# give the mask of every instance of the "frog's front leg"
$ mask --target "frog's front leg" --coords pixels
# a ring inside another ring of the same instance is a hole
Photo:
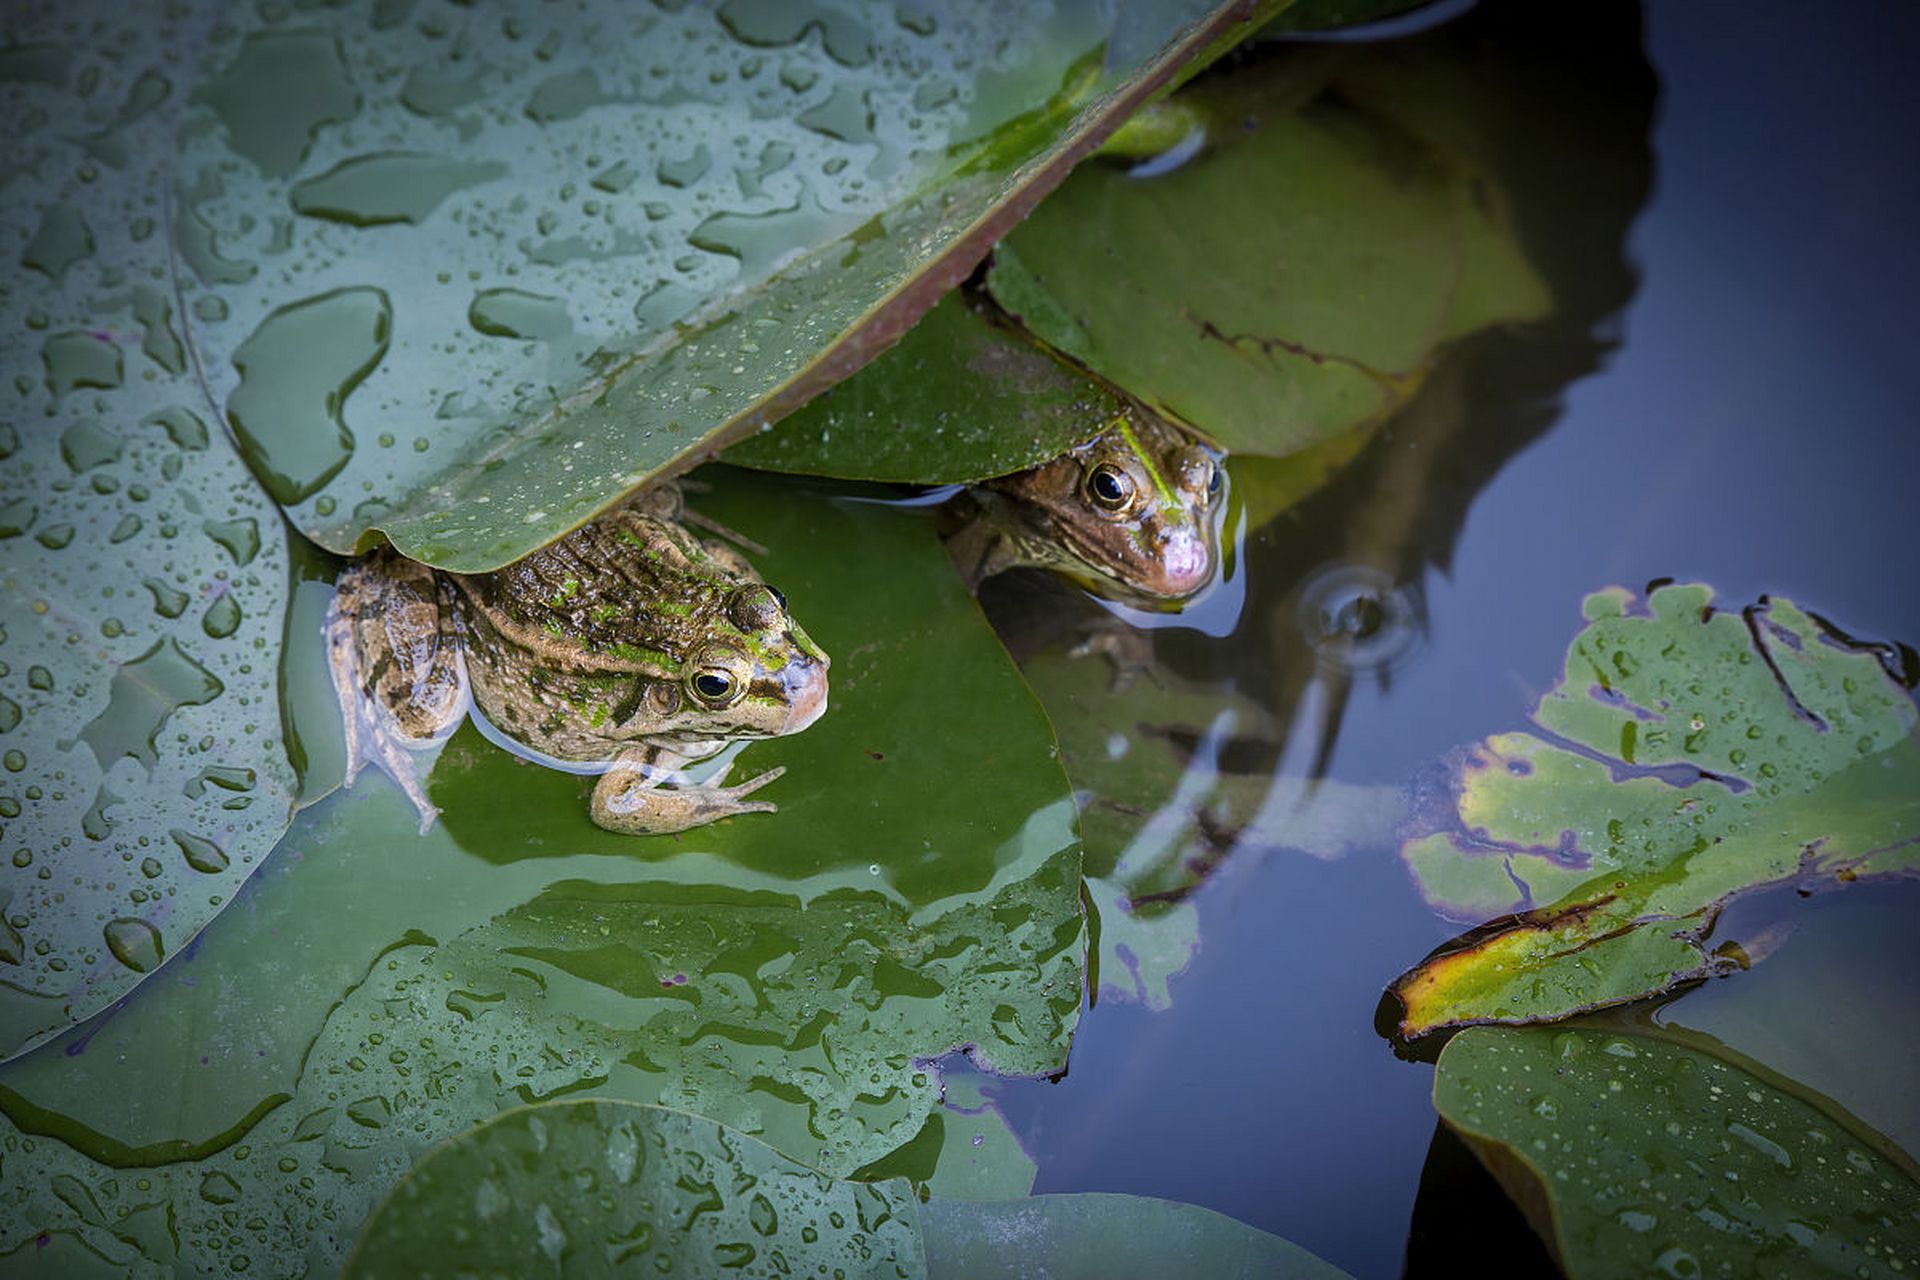
[[[669,778],[682,766],[708,752],[638,744],[626,748],[601,777],[591,796],[590,810],[593,821],[602,828],[623,834],[664,834],[678,832],[736,814],[777,811],[772,802],[748,801],[743,798],[786,773],[785,766],[775,767],[737,785],[723,786],[731,764],[701,784],[669,784]]]
[[[325,625],[329,664],[345,727],[346,762],[344,784],[349,787],[370,758],[399,785],[420,815],[423,835],[440,811],[427,798],[409,753],[441,742],[466,714],[469,702],[466,673],[447,597],[432,569],[381,550],[347,567],[338,578]]]

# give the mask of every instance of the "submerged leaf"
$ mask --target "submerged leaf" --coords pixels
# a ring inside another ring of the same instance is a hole
[[[987,282],[995,298],[1042,339],[1156,409],[1196,426],[1231,452],[1284,456],[1383,417],[1405,401],[1444,343],[1492,323],[1539,318],[1549,304],[1544,287],[1512,239],[1495,181],[1459,153],[1431,147],[1393,114],[1354,104],[1324,86],[1333,62],[1281,51],[1196,82],[1179,99],[1206,121],[1204,148],[1154,175],[1096,163],[1078,171],[998,248]]]
[[[182,347],[183,319],[162,287],[169,251],[155,224],[167,191],[164,164],[180,103],[149,68],[141,10],[104,16],[88,42],[144,51],[0,85],[6,118],[57,123],[8,133],[8,242],[26,241],[24,264],[0,294],[0,325],[9,336],[0,358],[14,397],[0,430],[0,866],[0,1059],[16,1054],[107,1007],[187,945],[230,899],[287,827],[294,786],[275,688],[289,564],[283,524],[222,433],[208,430],[209,408]],[[70,42],[69,17],[51,9],[9,14],[8,43]]]
[[[1910,1159],[1826,1101],[1702,1046],[1592,1027],[1563,1029],[1470,1028],[1454,1038],[1439,1057],[1434,1104],[1519,1204],[1569,1277],[1724,1275],[1894,1277],[1920,1268],[1920,1180]]]
[[[278,10],[203,8],[181,25],[209,32],[175,169],[182,278],[202,373],[256,471],[302,531],[338,553],[364,549],[378,531],[413,558],[466,571],[500,566],[553,539],[656,475],[681,470],[839,381],[899,335],[1116,122],[1193,55],[1282,7],[1134,0],[1117,10],[981,2],[906,17],[879,0],[811,7],[753,4],[639,6],[604,0],[559,10],[527,0],[480,19],[458,8],[419,18],[377,0],[352,0],[283,25]]]
[[[352,1280],[454,1274],[626,1273],[718,1275],[735,1269],[746,1275],[824,1274],[897,1278],[925,1275],[914,1193],[904,1180],[854,1184],[827,1177],[742,1134],[686,1112],[590,1099],[513,1110],[438,1147],[418,1161],[366,1224],[343,1273]]]
[[[1705,586],[1663,586],[1641,604],[1617,589],[1587,597],[1587,624],[1569,651],[1564,676],[1532,716],[1536,731],[1495,735],[1451,762],[1446,790],[1413,824],[1402,853],[1428,899],[1448,914],[1471,919],[1517,910],[1474,931],[1395,981],[1400,1034],[1411,1037],[1459,1022],[1542,1020],[1656,993],[1715,971],[1704,937],[1721,907],[1737,894],[1780,882],[1844,881],[1920,870],[1920,716],[1909,693],[1882,663],[1892,651],[1851,641],[1786,600],[1771,600],[1734,614],[1713,608]]]
[[[943,299],[889,351],[773,428],[726,450],[724,461],[761,469],[862,480],[930,484],[968,483],[1034,467],[1093,437],[1127,409],[1111,388],[1061,361],[990,314],[989,306],[959,290]]]

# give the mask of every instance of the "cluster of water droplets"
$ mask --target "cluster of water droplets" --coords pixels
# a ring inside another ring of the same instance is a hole
[[[1591,1029],[1467,1032],[1469,1039],[1443,1057],[1436,1100],[1449,1120],[1510,1149],[1540,1174],[1571,1269],[1691,1278],[1709,1275],[1814,1274],[1891,1277],[1920,1273],[1920,1229],[1916,1228],[1910,1179],[1893,1161],[1811,1104],[1720,1059],[1682,1044]]]
[[[1032,1074],[1057,1069],[1079,1000],[1076,856],[1069,850],[923,922],[876,895],[829,895],[803,907],[798,899],[708,887],[567,885],[441,945],[414,938],[387,951],[329,1014],[287,1091],[232,1099],[233,1126],[220,1136],[185,1135],[175,1160],[129,1168],[100,1143],[33,1133],[0,1119],[0,1155],[19,1191],[0,1220],[0,1254],[35,1236],[59,1237],[128,1268],[219,1267],[252,1275],[294,1274],[336,1266],[380,1195],[430,1146],[513,1106],[584,1091],[683,1108],[752,1134],[842,1177],[884,1159],[923,1132],[940,1106],[940,1076],[926,1061],[972,1040],[998,1068]],[[794,1244],[785,1231],[739,1238],[760,1252]],[[799,1222],[769,1193],[781,1223]]]
[[[831,1179],[701,1117],[629,1104],[582,1100],[510,1112],[436,1153],[413,1170],[375,1221],[347,1273],[365,1277],[412,1275],[424,1252],[440,1263],[518,1266],[527,1271],[644,1267],[649,1274],[913,1276],[924,1269],[913,1193],[904,1182],[854,1183]]]
[[[188,941],[219,909],[286,828],[293,785],[278,708],[279,647],[288,571],[282,522],[230,445],[197,381],[169,275],[165,158],[171,152],[188,19],[134,4],[105,22],[63,17],[59,6],[19,13],[0,61],[0,108],[14,124],[4,140],[7,208],[0,249],[10,266],[0,314],[9,410],[0,416],[0,1055],[12,1052],[105,1006]]]

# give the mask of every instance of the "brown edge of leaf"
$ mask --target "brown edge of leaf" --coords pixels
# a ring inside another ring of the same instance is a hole
[[[1117,93],[1076,137],[997,203],[990,206],[920,271],[876,303],[828,345],[824,352],[744,413],[735,416],[659,467],[639,486],[610,495],[606,501],[546,541],[553,541],[615,506],[634,490],[674,477],[716,457],[731,444],[798,409],[819,394],[854,374],[901,338],[941,296],[964,281],[997,242],[1061,184],[1072,169],[1091,154],[1137,109],[1173,82],[1182,68],[1225,53],[1295,0],[1227,0],[1165,47],[1138,78]],[[360,531],[354,552],[366,552],[392,536],[386,528],[374,524]],[[513,560],[494,563],[482,557],[454,565],[460,572],[487,572]]]

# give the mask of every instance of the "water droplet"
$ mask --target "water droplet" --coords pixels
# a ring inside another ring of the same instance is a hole
[[[148,973],[159,967],[164,955],[161,934],[152,924],[137,918],[123,917],[110,920],[103,930],[104,939],[111,954],[128,968],[140,973]]]

